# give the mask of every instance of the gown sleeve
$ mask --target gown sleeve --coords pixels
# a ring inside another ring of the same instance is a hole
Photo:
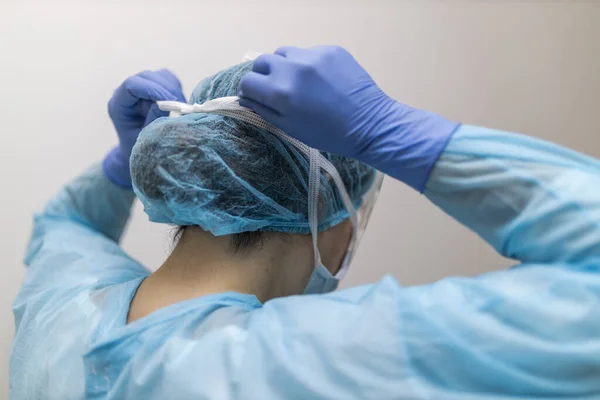
[[[131,206],[135,196],[133,192],[116,187],[106,179],[99,165],[95,165],[61,189],[46,205],[41,213],[35,214],[32,234],[26,251],[25,262],[27,268],[25,280],[13,306],[17,330],[26,311],[30,317],[35,317],[41,310],[50,307],[56,307],[67,302],[83,290],[90,290],[136,278],[146,273],[145,269],[126,254],[118,244],[129,218]]]
[[[502,255],[526,263],[567,263],[578,268],[597,265],[600,261],[600,161],[547,142],[520,135],[463,125],[455,135],[438,161],[426,186],[425,195],[444,211],[477,233]]]

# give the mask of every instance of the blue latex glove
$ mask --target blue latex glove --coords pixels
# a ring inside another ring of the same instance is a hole
[[[452,134],[460,125],[434,114],[409,107],[390,98],[379,88],[370,76],[346,50],[331,45],[307,49],[284,47],[279,49],[273,54],[260,55],[254,63],[253,70],[242,79],[240,87],[241,105],[252,109],[265,119],[292,136],[315,148],[358,159],[404,182],[421,192],[427,180],[430,171]]]
[[[107,178],[114,184],[123,188],[132,188],[129,164],[129,159],[134,145],[141,130],[157,118],[168,115],[168,113],[159,110],[155,102],[161,100],[173,100],[185,102],[180,82],[174,74],[166,69],[156,71],[146,71],[133,76],[126,79],[114,93],[108,104],[108,111],[118,135],[119,143],[105,158],[103,164],[103,171]]]

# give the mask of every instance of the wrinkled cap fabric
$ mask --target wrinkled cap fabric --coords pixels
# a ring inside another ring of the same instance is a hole
[[[196,113],[174,118],[160,118],[142,130],[132,153],[131,168],[134,189],[151,221],[184,226],[197,226],[217,236],[259,230],[309,234],[308,211],[308,190],[309,160],[289,143],[267,131],[238,120],[220,115]],[[240,80],[251,68],[253,62],[246,62],[224,70],[198,84],[190,99],[191,104],[237,94]],[[360,207],[361,198],[372,185],[376,170],[356,160],[327,153],[322,153],[337,169],[355,206]],[[334,182],[322,173],[319,197],[319,231],[327,229],[341,222],[349,217]]]

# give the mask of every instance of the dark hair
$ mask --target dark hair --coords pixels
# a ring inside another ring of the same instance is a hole
[[[258,247],[262,246],[264,239],[263,231],[252,231],[250,232],[243,232],[230,235],[230,249],[235,254],[246,254],[254,250]],[[189,226],[181,226],[176,228],[176,230],[173,239],[175,243],[179,242],[185,233]]]

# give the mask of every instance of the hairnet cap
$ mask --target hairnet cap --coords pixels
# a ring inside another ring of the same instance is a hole
[[[308,219],[308,188],[309,160],[290,144],[267,131],[235,119],[214,114],[197,113],[174,118],[160,118],[145,128],[140,135],[131,155],[131,170],[134,189],[151,221],[184,226],[197,226],[218,236],[260,230],[310,234]],[[189,103],[202,103],[208,100],[237,94],[240,80],[251,68],[252,62],[247,62],[232,67],[202,81],[193,92]],[[326,153],[322,153],[337,169],[356,208],[374,180],[375,170],[359,161]],[[322,174],[319,198],[319,231],[328,229],[349,217],[334,183]]]

